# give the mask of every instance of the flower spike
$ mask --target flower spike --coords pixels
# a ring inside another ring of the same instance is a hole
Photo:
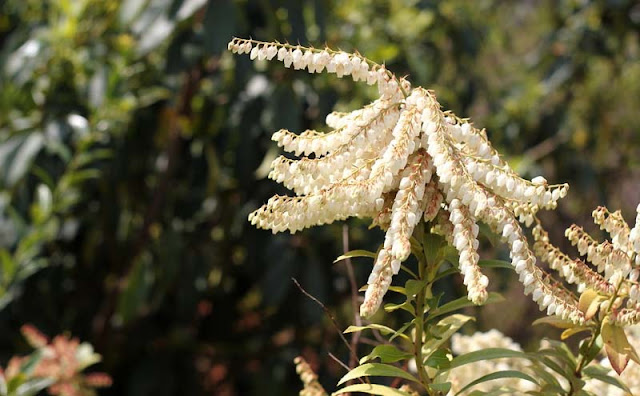
[[[291,189],[296,196],[275,196],[248,216],[253,225],[276,232],[288,231],[293,233],[306,228],[352,217],[366,217],[386,231],[384,244],[377,255],[360,312],[366,318],[377,311],[393,279],[410,253],[410,238],[417,223],[422,220],[433,223],[432,231],[441,233],[460,253],[459,267],[471,301],[480,305],[486,300],[488,281],[478,265],[478,221],[484,221],[500,234],[510,247],[512,263],[525,287],[542,308],[578,323],[585,322],[584,316],[577,308],[576,298],[550,279],[537,265],[518,220],[531,224],[538,209],[554,209],[558,200],[566,195],[568,185],[549,185],[543,177],[526,180],[517,175],[499,155],[488,139],[485,131],[476,128],[469,122],[441,109],[434,93],[419,87],[413,88],[407,80],[396,76],[385,68],[356,53],[234,38],[227,47],[236,54],[249,53],[252,60],[278,60],[287,67],[312,73],[327,72],[378,86],[379,98],[369,105],[348,113],[332,112],[325,118],[331,132],[306,131],[298,135],[286,130],[277,131],[272,137],[284,150],[300,157],[292,159],[282,156],[273,161],[269,177]]]

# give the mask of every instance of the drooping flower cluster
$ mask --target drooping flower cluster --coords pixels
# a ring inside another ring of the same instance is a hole
[[[592,212],[594,222],[610,234],[612,240],[599,243],[579,226],[573,225],[565,231],[565,235],[573,245],[577,247],[579,254],[586,257],[587,261],[593,264],[593,268],[580,259],[572,259],[550,243],[548,235],[539,224],[533,230],[535,241],[534,248],[537,254],[570,283],[578,285],[578,290],[593,289],[605,298],[601,298],[600,309],[608,312],[613,322],[622,325],[630,325],[640,323],[640,289],[638,282],[640,271],[640,205],[638,205],[635,228],[631,229],[622,216],[620,211],[610,212],[604,207],[599,207]]]
[[[549,311],[582,324],[584,318],[573,296],[563,292],[537,266],[519,222],[531,225],[538,210],[555,208],[558,200],[566,195],[568,185],[549,185],[542,176],[529,181],[519,177],[498,154],[489,141],[485,132],[451,113],[442,111],[434,93],[419,87],[414,89],[405,79],[397,77],[381,66],[357,54],[235,38],[227,46],[233,52],[250,54],[251,59],[278,60],[295,69],[305,69],[312,73],[325,71],[378,86],[380,97],[370,105],[349,113],[332,113],[327,116],[328,132],[306,131],[298,135],[284,130],[276,132],[273,137],[284,150],[302,157],[296,160],[281,156],[273,162],[270,177],[293,190],[296,196],[275,196],[248,217],[257,227],[279,232],[287,230],[293,233],[308,227],[353,217],[367,217],[387,231],[384,244],[377,256],[360,313],[368,317],[377,311],[394,275],[410,252],[410,238],[417,223],[422,219],[433,222],[437,229],[448,231],[447,237],[460,253],[459,267],[471,301],[480,304],[486,301],[488,280],[478,266],[477,221],[483,221],[500,234],[509,246],[513,265],[528,293]]]

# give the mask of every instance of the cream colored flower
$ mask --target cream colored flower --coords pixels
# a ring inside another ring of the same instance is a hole
[[[577,249],[581,256],[586,256],[586,260],[593,264],[593,268],[580,259],[572,259],[551,244],[547,233],[538,224],[533,231],[535,241],[534,248],[537,254],[570,283],[577,285],[580,292],[588,288],[608,297],[600,304],[601,308],[612,308],[609,314],[612,320],[619,325],[632,325],[640,323],[640,292],[638,282],[640,271],[638,267],[640,252],[636,248],[640,222],[640,204],[635,226],[632,230],[622,217],[620,211],[610,212],[604,207],[599,207],[592,212],[594,222],[610,234],[611,240],[600,243],[594,239],[579,226],[573,225],[566,230],[565,235]],[[608,307],[613,298],[613,303]]]
[[[251,53],[251,59],[276,59],[295,69],[330,73],[377,85],[380,97],[369,105],[349,113],[330,113],[326,119],[330,132],[306,131],[298,135],[285,130],[277,131],[272,138],[285,150],[301,158],[295,159],[280,157],[273,162],[270,177],[293,190],[295,196],[275,196],[248,217],[253,225],[276,232],[289,231],[293,233],[306,228],[352,217],[370,218],[386,231],[384,244],[377,256],[360,311],[362,316],[369,316],[377,311],[394,275],[411,252],[410,238],[417,223],[422,219],[432,222],[435,231],[444,232],[447,239],[460,252],[460,268],[471,301],[479,305],[486,300],[488,280],[478,265],[478,221],[483,221],[495,230],[509,246],[513,265],[527,293],[533,293],[534,299],[551,313],[582,323],[584,319],[573,296],[563,291],[539,269],[519,223],[531,224],[538,209],[555,209],[558,200],[566,195],[568,185],[550,185],[541,176],[529,181],[518,176],[498,154],[489,141],[485,132],[451,113],[442,111],[434,93],[419,87],[414,88],[404,79],[397,77],[381,66],[357,54],[234,38],[227,47],[235,53]]]

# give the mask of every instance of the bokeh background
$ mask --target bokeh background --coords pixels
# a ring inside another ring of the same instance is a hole
[[[443,106],[487,129],[490,138],[512,165],[527,178],[542,174],[551,182],[570,182],[571,190],[556,212],[541,215],[554,242],[566,248],[561,234],[573,221],[594,232],[589,213],[599,204],[620,210],[632,222],[640,195],[640,2],[619,0],[501,1],[347,0],[0,0],[0,355],[0,363],[29,350],[17,329],[30,322],[49,334],[70,333],[92,343],[105,360],[95,368],[111,373],[115,382],[103,395],[295,395],[300,387],[291,360],[301,353],[310,361],[329,390],[344,371],[327,353],[347,362],[346,350],[324,312],[295,286],[291,277],[328,307],[344,329],[353,322],[351,290],[345,263],[331,264],[343,250],[345,234],[351,247],[375,250],[383,234],[359,220],[313,229],[291,236],[252,229],[247,214],[283,188],[265,178],[270,160],[278,153],[269,135],[278,129],[302,130],[321,126],[328,111],[353,109],[375,98],[371,88],[332,76],[307,74],[228,53],[225,45],[234,36],[356,50],[417,84],[434,90]],[[535,346],[540,338],[558,334],[529,324],[539,315],[509,271],[493,270],[491,288],[504,294],[508,302],[469,311],[479,317],[465,332],[496,327],[525,346]],[[365,284],[371,260],[354,259],[356,284]],[[465,292],[459,278],[441,284],[446,299]],[[509,258],[488,238],[483,241],[484,258]],[[401,324],[403,318],[378,319]],[[363,339],[359,351],[370,348]]]

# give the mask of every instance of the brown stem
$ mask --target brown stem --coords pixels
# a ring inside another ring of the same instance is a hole
[[[327,316],[331,321],[334,327],[342,340],[347,347],[350,353],[352,360],[354,357],[357,362],[358,360],[355,351],[345,337],[341,329],[334,316],[328,308],[320,301],[301,287],[300,283],[294,278],[291,278],[294,283],[299,289],[302,293],[321,307]],[[365,382],[362,379],[359,380],[363,383]]]

